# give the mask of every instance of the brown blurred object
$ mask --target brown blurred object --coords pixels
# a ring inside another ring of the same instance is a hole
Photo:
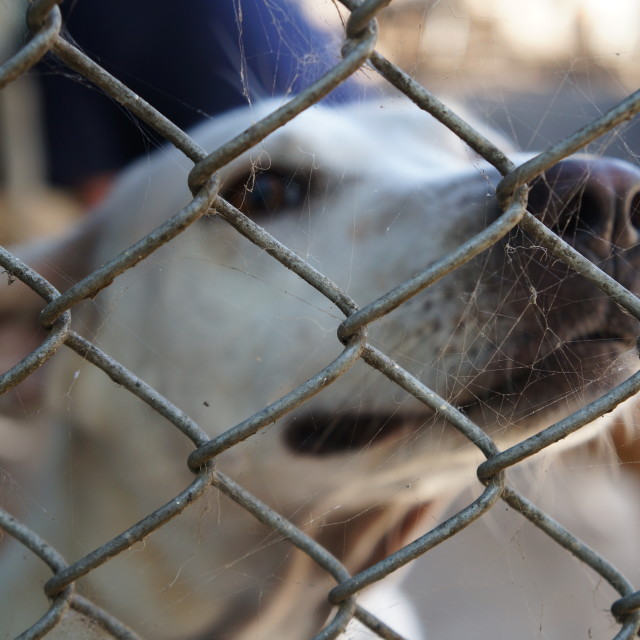
[[[5,192],[0,194],[0,245],[11,245],[24,242],[29,239],[47,237],[59,234],[79,217],[82,208],[78,201],[65,192],[54,190],[41,186],[18,194]]]

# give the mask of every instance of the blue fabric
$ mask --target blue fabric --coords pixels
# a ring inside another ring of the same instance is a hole
[[[246,92],[252,99],[298,92],[339,59],[340,43],[307,22],[293,0],[77,0],[65,2],[61,5],[68,34],[80,48],[177,124],[185,128],[205,118],[246,103]],[[135,121],[134,117],[83,79],[49,58],[37,71],[42,85],[50,179],[56,184],[73,185],[92,175],[117,169],[155,146],[155,135]],[[346,100],[360,94],[356,83],[350,82],[333,91],[329,100]]]

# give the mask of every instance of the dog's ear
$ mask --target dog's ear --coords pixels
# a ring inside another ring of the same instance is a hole
[[[89,218],[62,237],[16,247],[9,250],[25,264],[44,277],[57,289],[62,291],[85,275],[91,268],[100,228],[99,220]],[[39,313],[47,303],[28,286],[18,279],[5,274],[4,281],[0,281],[0,373],[8,370],[39,346],[46,335],[46,330],[41,327],[38,319]],[[43,399],[44,384],[41,368],[6,393],[0,400],[0,414],[16,417],[27,416],[39,409]]]

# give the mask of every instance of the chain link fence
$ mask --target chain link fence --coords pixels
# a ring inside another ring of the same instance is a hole
[[[356,594],[422,555],[486,513],[502,499],[602,577],[621,595],[610,607],[620,626],[616,639],[633,638],[640,627],[640,595],[620,572],[507,484],[504,472],[604,414],[640,390],[640,373],[634,375],[602,397],[517,445],[502,452],[483,430],[366,340],[368,326],[491,246],[518,224],[539,244],[610,296],[636,319],[640,319],[640,300],[587,260],[526,211],[527,183],[558,162],[640,111],[640,92],[632,95],[597,120],[518,167],[507,156],[429,92],[376,51],[376,14],[391,0],[341,0],[349,10],[341,61],[307,88],[223,146],[207,154],[193,139],[61,36],[60,0],[34,0],[27,14],[32,36],[0,69],[0,89],[22,75],[49,52],[128,109],[195,163],[187,181],[194,198],[188,206],[96,271],[62,293],[4,249],[0,249],[0,263],[9,276],[21,280],[42,297],[45,305],[40,317],[42,325],[51,328],[45,340],[29,356],[0,377],[0,394],[24,380],[60,349],[71,348],[172,423],[196,447],[186,460],[195,480],[170,501],[121,534],[71,564],[34,532],[0,509],[0,526],[50,567],[53,574],[43,588],[51,603],[50,609],[19,637],[40,638],[56,626],[70,606],[119,639],[139,637],[108,613],[75,592],[74,582],[145,538],[215,487],[303,552],[337,582],[326,596],[337,609],[327,625],[314,638],[336,638],[354,616],[384,639],[401,637],[356,603]],[[494,222],[449,255],[362,308],[313,267],[219,197],[216,171],[319,100],[366,64],[427,113],[443,123],[504,176],[496,192],[504,213]],[[71,328],[71,310],[82,300],[92,298],[118,276],[170,241],[212,208],[230,225],[325,296],[345,315],[337,334],[345,349],[338,358],[303,384],[238,425],[212,439],[182,411]],[[486,456],[477,473],[485,488],[480,497],[423,536],[353,577],[327,550],[232,479],[214,468],[215,456],[254,435],[332,383],[360,359],[440,414]]]

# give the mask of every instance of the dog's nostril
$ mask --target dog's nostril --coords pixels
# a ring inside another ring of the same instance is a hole
[[[640,190],[633,195],[630,203],[629,214],[629,219],[632,226],[635,230],[640,231]]]
[[[571,159],[559,163],[550,169],[533,183],[529,195],[529,210],[540,219],[551,229],[566,240],[571,241],[581,234],[602,235],[607,216],[602,214],[607,205],[603,200],[603,193],[591,179],[589,166],[582,161]]]
[[[630,189],[625,193],[619,194],[617,198],[618,208],[613,238],[613,244],[620,249],[627,249],[637,245],[640,240],[640,190],[634,189]]]
[[[640,232],[640,173],[636,167],[618,160],[585,156],[566,159],[554,166],[532,184],[529,197],[529,210],[554,231],[581,250],[588,249],[601,258],[607,257],[614,248],[626,249],[638,243]]]
[[[550,225],[551,229],[559,235],[569,239],[574,239],[579,233],[598,234],[602,225],[602,204],[595,195],[585,188],[569,199],[565,206],[558,202],[555,222]]]

